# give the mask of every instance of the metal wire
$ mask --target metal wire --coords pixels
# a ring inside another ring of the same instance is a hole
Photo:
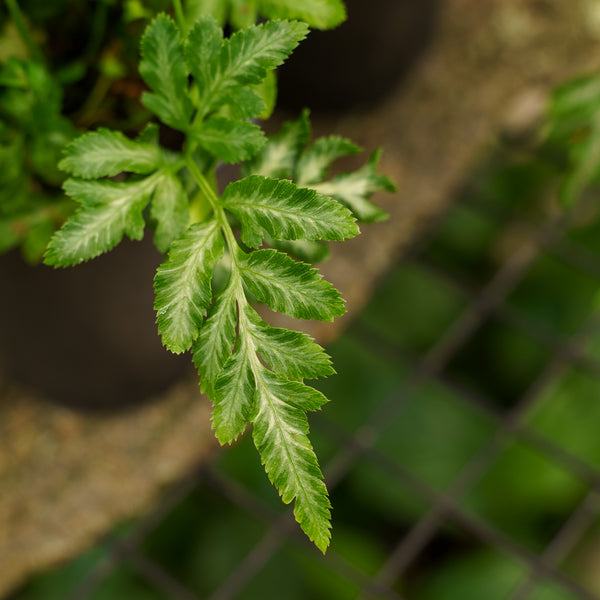
[[[540,583],[550,582],[581,600],[600,600],[598,596],[563,571],[562,564],[593,525],[600,512],[600,471],[530,426],[526,419],[548,388],[569,368],[576,368],[600,381],[600,365],[585,353],[588,336],[600,329],[600,320],[596,314],[568,340],[506,301],[512,292],[527,275],[536,259],[545,253],[553,254],[572,268],[600,280],[600,258],[563,236],[580,211],[586,211],[590,198],[568,215],[550,216],[545,224],[531,229],[531,235],[511,255],[484,286],[478,286],[431,259],[424,252],[446,218],[444,214],[399,262],[399,269],[409,263],[435,275],[440,282],[460,292],[467,306],[421,357],[412,355],[362,324],[353,328],[353,335],[379,353],[400,363],[412,365],[411,374],[394,392],[380,402],[357,431],[348,431],[325,416],[317,424],[339,447],[324,469],[329,489],[333,492],[345,480],[359,459],[388,476],[397,485],[424,500],[428,510],[395,540],[377,572],[368,576],[333,550],[319,559],[327,570],[353,583],[359,591],[357,597],[396,600],[412,600],[409,592],[398,585],[448,523],[521,564],[525,574],[505,599],[528,600]],[[144,540],[175,506],[194,490],[209,488],[253,519],[264,524],[266,532],[219,586],[206,597],[210,600],[232,600],[242,597],[246,587],[288,542],[316,561],[316,552],[299,531],[289,513],[276,512],[243,484],[210,466],[190,475],[166,494],[160,507],[124,535],[105,539],[106,558],[74,586],[67,600],[87,600],[120,565],[126,563],[154,589],[172,600],[198,600],[202,598],[141,550]],[[579,479],[588,491],[540,552],[536,553],[466,508],[463,497],[479,482],[507,446],[516,441],[526,445]],[[495,425],[491,434],[444,490],[434,489],[420,477],[377,449],[377,441],[392,421],[400,417],[423,382],[434,381]],[[527,336],[549,352],[551,358],[515,404],[509,410],[501,410],[485,396],[453,378],[446,368],[486,322],[492,319]],[[469,207],[495,220],[499,217],[480,205]]]

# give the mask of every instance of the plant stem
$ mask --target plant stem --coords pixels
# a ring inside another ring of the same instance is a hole
[[[185,35],[187,32],[187,28],[185,16],[184,12],[182,7],[181,0],[173,0],[173,5],[177,22],[182,34]]]
[[[93,57],[100,49],[106,27],[108,15],[108,4],[105,2],[99,2],[97,5],[92,18],[92,23],[90,36],[85,50],[84,55],[88,57]]]
[[[43,64],[45,61],[44,56],[40,48],[34,41],[31,35],[22,13],[18,5],[17,0],[5,0],[5,2],[21,38],[28,50],[31,57],[39,62]]]
[[[96,81],[92,90],[86,100],[75,120],[78,127],[87,128],[98,118],[99,109],[103,101],[106,97],[114,81],[113,79],[102,73]]]
[[[199,169],[192,157],[188,155],[186,158],[186,165],[193,177],[196,181],[201,190],[205,195],[210,203],[215,215],[219,215],[221,211],[220,207],[218,205],[218,198],[215,192]]]
[[[237,258],[236,253],[237,243],[234,235],[223,208],[219,204],[219,200],[215,192],[199,169],[191,156],[186,156],[186,165],[210,204],[227,241],[232,259],[233,264],[237,266]]]

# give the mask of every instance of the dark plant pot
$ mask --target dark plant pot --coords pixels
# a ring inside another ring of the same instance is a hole
[[[24,264],[18,252],[0,257],[0,280],[3,292],[0,296],[0,374],[58,403],[90,409],[112,409],[140,404],[159,394],[192,369],[190,355],[174,356],[163,348],[156,330],[152,286],[153,276],[161,258],[152,245],[151,232],[142,243],[123,242],[112,252],[74,268],[55,270],[42,265],[34,267]],[[279,105],[295,109],[307,106],[315,110],[331,111],[374,104],[398,84],[428,44],[439,0],[347,0],[349,20],[334,31],[313,31],[299,47],[280,74]]]
[[[306,107],[317,110],[330,112],[365,106],[371,106],[378,102],[400,82],[426,48],[433,33],[439,0],[347,0],[348,20],[333,31],[312,31],[306,40],[301,43],[279,73],[279,106],[296,110]]]
[[[92,409],[112,409],[131,406],[145,402],[162,391],[192,368],[189,355],[175,356],[162,347],[156,328],[153,307],[153,276],[162,256],[152,246],[151,232],[147,232],[144,242],[123,242],[112,252],[73,268],[61,269],[26,265],[16,251],[0,258],[0,277],[3,292],[0,296],[0,372],[7,378],[29,388],[58,403]]]

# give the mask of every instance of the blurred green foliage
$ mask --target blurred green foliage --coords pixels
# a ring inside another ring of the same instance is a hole
[[[61,0],[54,2],[26,0],[18,4],[21,12],[12,13],[7,9],[17,5],[14,1],[0,4],[0,253],[20,245],[25,258],[33,263],[39,261],[52,234],[74,210],[74,204],[62,193],[61,186],[66,176],[57,168],[64,146],[78,134],[78,128],[94,123],[113,123],[119,120],[131,120],[138,106],[137,102],[122,102],[120,97],[110,93],[114,83],[137,79],[136,67],[139,25],[123,23],[117,3],[107,0]]]
[[[61,116],[62,95],[60,86],[50,76],[42,65],[10,56],[0,67],[0,252],[5,251],[16,245],[22,245],[25,257],[34,262],[39,259],[56,227],[68,213],[71,203],[63,197],[58,188],[64,177],[57,169],[63,147],[74,135],[75,129],[69,120]]]

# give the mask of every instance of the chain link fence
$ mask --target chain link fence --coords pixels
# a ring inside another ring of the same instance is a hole
[[[96,548],[63,569],[59,597],[74,600],[116,598],[190,600],[225,600],[259,598],[344,598],[410,600],[486,598],[512,600],[596,600],[600,598],[600,408],[600,316],[595,306],[600,286],[600,229],[595,218],[597,199],[591,194],[567,212],[543,201],[521,207],[516,200],[501,201],[476,183],[465,189],[451,210],[432,224],[382,284],[369,308],[331,349],[339,375],[320,384],[334,401],[311,419],[311,433],[334,504],[334,535],[331,549],[324,557],[308,542],[271,489],[247,438],[165,492],[161,506],[153,513],[112,533]],[[39,598],[40,581],[15,594],[14,599]]]

